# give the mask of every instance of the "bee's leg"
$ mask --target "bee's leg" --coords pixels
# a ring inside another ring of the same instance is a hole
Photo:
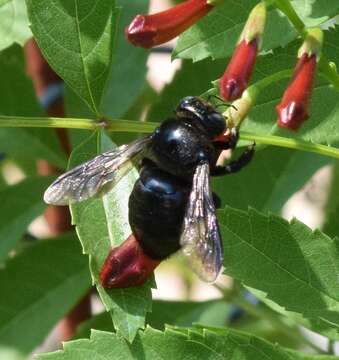
[[[234,173],[239,171],[251,161],[253,157],[255,150],[255,143],[251,144],[253,145],[248,146],[246,150],[241,154],[239,158],[235,160],[224,166],[216,166],[215,168],[211,169],[211,175],[214,176],[221,176]]]
[[[228,141],[221,141],[223,140],[218,141],[214,141],[213,144],[217,149],[222,150],[234,149],[238,141],[239,137],[239,133],[238,128],[234,127],[230,130],[230,132],[228,136]]]

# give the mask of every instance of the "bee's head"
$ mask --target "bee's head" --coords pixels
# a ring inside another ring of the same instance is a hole
[[[214,107],[209,103],[201,98],[192,96],[187,96],[181,100],[177,107],[175,112],[178,118],[187,119],[191,120],[193,125],[195,121],[202,126],[207,133],[210,138],[212,139],[222,134],[226,131],[226,124],[225,117]]]

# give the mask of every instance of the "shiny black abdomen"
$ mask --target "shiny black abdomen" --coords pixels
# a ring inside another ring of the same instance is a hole
[[[140,177],[135,184],[129,199],[129,222],[133,232],[146,254],[154,259],[164,259],[180,249],[180,234],[185,211],[191,187],[191,184],[184,181],[160,169],[154,164],[149,161],[146,161],[140,172]]]
[[[208,160],[211,166],[215,166],[217,154],[214,147],[206,132],[201,128],[197,122],[193,125],[191,119],[169,119],[162,123],[160,127],[155,131],[152,140],[150,151],[147,156],[161,169],[173,175],[187,180],[191,180],[197,166],[203,159]]]

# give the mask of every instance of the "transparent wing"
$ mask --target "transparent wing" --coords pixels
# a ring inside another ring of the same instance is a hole
[[[149,136],[137,140],[127,145],[123,145],[110,151],[105,152],[82,164],[65,173],[59,177],[49,186],[44,195],[44,201],[49,204],[60,205],[66,205],[70,203],[83,201],[101,192],[106,191],[111,188],[131,169],[133,165],[130,159],[142,152],[146,145],[150,140]]]
[[[193,179],[192,189],[190,195],[186,211],[183,225],[183,229],[180,242],[183,248],[184,254],[187,255],[193,269],[202,280],[209,282],[215,281],[222,268],[223,260],[223,255],[221,239],[217,220],[215,207],[210,187],[209,168],[208,162],[197,166]]]

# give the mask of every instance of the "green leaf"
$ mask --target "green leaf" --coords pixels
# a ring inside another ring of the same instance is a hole
[[[311,2],[302,0],[292,0],[291,2],[295,10],[305,23],[307,27],[317,26],[322,23],[330,19],[338,14],[339,10],[339,3],[335,0],[315,0]]]
[[[262,338],[272,343],[277,343],[282,346],[287,347],[291,349],[299,349],[305,346],[304,338],[295,331],[287,332],[286,329],[281,329],[277,326],[275,326],[268,320],[263,318],[253,317],[244,311],[243,316],[231,323],[233,329],[244,332],[249,333]],[[264,306],[261,304],[256,306]]]
[[[2,294],[7,294],[0,297],[0,332],[1,344],[9,347],[13,347],[27,354],[40,344],[47,334],[57,322],[61,318],[71,309],[90,287],[90,279],[86,259],[81,253],[81,249],[73,234],[70,234],[59,238],[47,241],[42,241],[26,249],[20,254],[8,261],[5,268],[0,271],[0,281]]]
[[[275,344],[270,343],[256,336],[249,335],[245,333],[226,329],[207,328],[205,329],[201,328],[199,329],[188,329],[187,334],[190,340],[199,342],[205,346],[215,351],[220,355],[222,359],[245,359],[251,360],[258,359],[290,360],[294,359],[315,360],[333,360],[337,358],[334,356],[326,356],[310,355],[290,350]]]
[[[134,103],[129,109],[125,115],[124,117],[127,119],[136,120],[136,121],[140,121],[145,113],[155,101],[155,100],[159,98],[159,93],[147,82],[145,85],[145,87],[139,96]]]
[[[0,115],[25,116],[41,116],[42,112],[40,107],[37,102],[32,83],[25,74],[25,64],[22,50],[19,46],[15,45],[0,53],[0,91],[1,95],[0,100]],[[51,163],[60,167],[64,168],[66,164],[66,156],[62,151],[54,131],[51,129],[41,129],[37,128],[31,129],[7,128],[0,128],[0,137],[1,151],[22,159],[46,159]]]
[[[117,42],[115,52],[110,66],[110,70],[102,97],[100,108],[100,112],[104,115],[113,118],[118,118],[123,116],[140,95],[145,86],[146,66],[146,61],[149,54],[144,49],[132,46],[125,38],[124,29],[136,13],[146,13],[148,6],[148,0],[144,0],[137,2],[130,0],[128,2],[119,0],[117,5],[121,6],[117,34]],[[69,116],[85,117],[93,118],[93,113],[89,112],[88,106],[86,109],[81,99],[76,99],[76,95],[67,88],[66,95],[66,102],[67,112]]]
[[[38,168],[37,164],[36,159],[30,158],[24,158],[20,156],[16,156],[12,154],[10,154],[10,160],[12,160],[19,169],[24,173],[25,177],[29,177],[38,176]]]
[[[312,232],[307,226],[296,220],[289,222],[273,215],[267,216],[251,209],[246,212],[229,208],[220,212],[219,220],[224,241],[224,264],[226,273],[241,281],[246,285],[264,292],[268,298],[282,306],[287,310],[302,314],[304,317],[315,321],[320,320],[338,331],[339,327],[339,310],[338,281],[339,272],[336,266],[338,259],[338,239],[331,239],[319,231]]]
[[[26,5],[24,0],[0,0],[0,51],[10,46],[14,43],[20,44],[22,46],[32,35],[29,27],[26,10]]]
[[[101,113],[112,118],[117,118],[122,117],[135,101],[144,89],[146,81],[146,61],[149,53],[144,49],[139,47],[135,47],[126,40],[124,30],[134,16],[137,14],[147,13],[149,0],[118,0],[117,5],[122,6],[117,33],[117,42],[116,49],[106,87],[101,106]]]
[[[326,31],[324,41],[323,50],[322,50],[329,60],[335,62],[336,66],[339,67],[339,50],[337,46],[337,41],[339,33],[339,26],[337,25],[333,28],[331,28]]]
[[[198,323],[202,325],[217,326],[222,326],[226,324],[230,308],[230,307],[224,300],[214,300],[198,302],[188,301],[174,301],[154,300],[152,304],[152,312],[147,314],[147,323],[154,328],[161,330],[165,329],[165,324],[168,324],[178,326],[192,326],[193,323]],[[81,325],[76,335],[76,338],[89,337],[91,329],[110,331],[112,327],[111,320],[107,313],[102,313],[93,317]]]
[[[87,0],[58,0],[46,9],[46,2],[42,0],[27,0],[28,13],[31,24],[32,31],[43,53],[51,66],[76,93],[84,100],[97,116],[100,116],[100,104],[102,100],[105,85],[108,77],[116,31],[118,13],[113,0],[106,0],[95,2]]]
[[[3,159],[3,154],[0,154],[0,190],[2,190],[7,187],[7,183],[4,177],[4,164],[6,163]]]
[[[235,2],[225,1],[223,5],[218,6],[199,22],[190,28],[180,36],[172,56],[198,61],[208,57],[215,59],[228,57],[233,53],[235,45],[250,12],[253,7],[257,4],[257,0],[243,0]],[[268,12],[267,22],[263,38],[263,44],[262,49],[264,52],[278,47],[284,47],[297,36],[296,31],[285,16],[272,7]],[[339,8],[338,2],[334,1],[320,0],[309,2],[302,0],[296,0],[292,2],[300,16],[307,26],[318,26],[332,17],[338,14]]]
[[[173,301],[155,300],[152,305],[152,312],[147,315],[147,323],[152,327],[160,330],[164,330],[165,324],[180,326],[192,326],[192,324],[197,323],[208,326],[224,326],[227,321],[230,309],[230,305],[223,300],[214,300],[198,302],[190,301]]]
[[[147,360],[173,359],[240,360],[261,360],[265,359],[284,360],[302,359],[307,360],[336,360],[336,356],[314,356],[290,351],[254,336],[232,330],[198,329],[191,330],[187,329],[167,329],[164,333],[151,328],[147,328],[145,332],[139,334],[133,344],[129,345],[116,335],[108,332],[92,331],[90,339],[82,339],[64,343],[64,350],[48,354],[38,355],[37,360],[72,360],[77,359],[88,360],[95,358],[110,359],[113,355],[116,360],[142,359]]]
[[[314,331],[330,339],[335,340],[339,340],[339,334],[336,328],[333,327],[332,324],[319,317],[317,318],[305,318],[299,313],[288,311],[283,307],[268,298],[266,293],[256,289],[249,287],[246,288],[255,295],[261,301],[276,312],[284,316],[287,320]]]
[[[0,220],[0,262],[6,258],[10,250],[14,248],[17,242],[25,232],[28,226],[36,217],[42,213],[46,206],[46,205],[43,201],[43,194],[45,190],[51,182],[51,178],[47,177],[31,177],[33,178],[28,178],[15,185],[3,188],[0,192],[0,196],[1,200],[0,205],[0,211],[1,215]]]
[[[289,198],[304,185],[315,172],[321,167],[329,163],[329,159],[325,157],[309,153],[272,147],[267,147],[262,150],[257,151],[252,162],[238,173],[213,179],[213,188],[221,198],[223,203],[232,207],[246,210],[249,206],[264,211],[268,210],[278,213]]]
[[[112,190],[102,197],[88,200],[71,206],[72,220],[76,226],[78,235],[82,244],[84,252],[89,255],[90,268],[93,282],[95,283],[107,311],[110,311],[115,329],[131,342],[135,336],[138,329],[144,326],[146,313],[151,310],[151,296],[150,283],[137,287],[122,289],[105,290],[100,284],[98,277],[101,267],[111,248],[123,242],[131,233],[128,221],[128,200],[130,192],[138,175],[136,169],[127,174]],[[102,152],[115,147],[110,139],[103,133],[94,133],[89,139],[74,150],[70,160],[70,168],[87,160]]]
[[[214,59],[229,57],[232,53],[249,14],[251,10],[258,2],[257,0],[241,0],[236,2],[225,1],[222,5],[218,6],[199,22],[190,28],[179,37],[178,41],[173,53],[173,57],[180,58],[191,59],[195,62],[210,57]],[[297,33],[291,25],[287,18],[275,9],[268,10],[266,29],[263,38],[263,51],[286,45],[296,37]]]

